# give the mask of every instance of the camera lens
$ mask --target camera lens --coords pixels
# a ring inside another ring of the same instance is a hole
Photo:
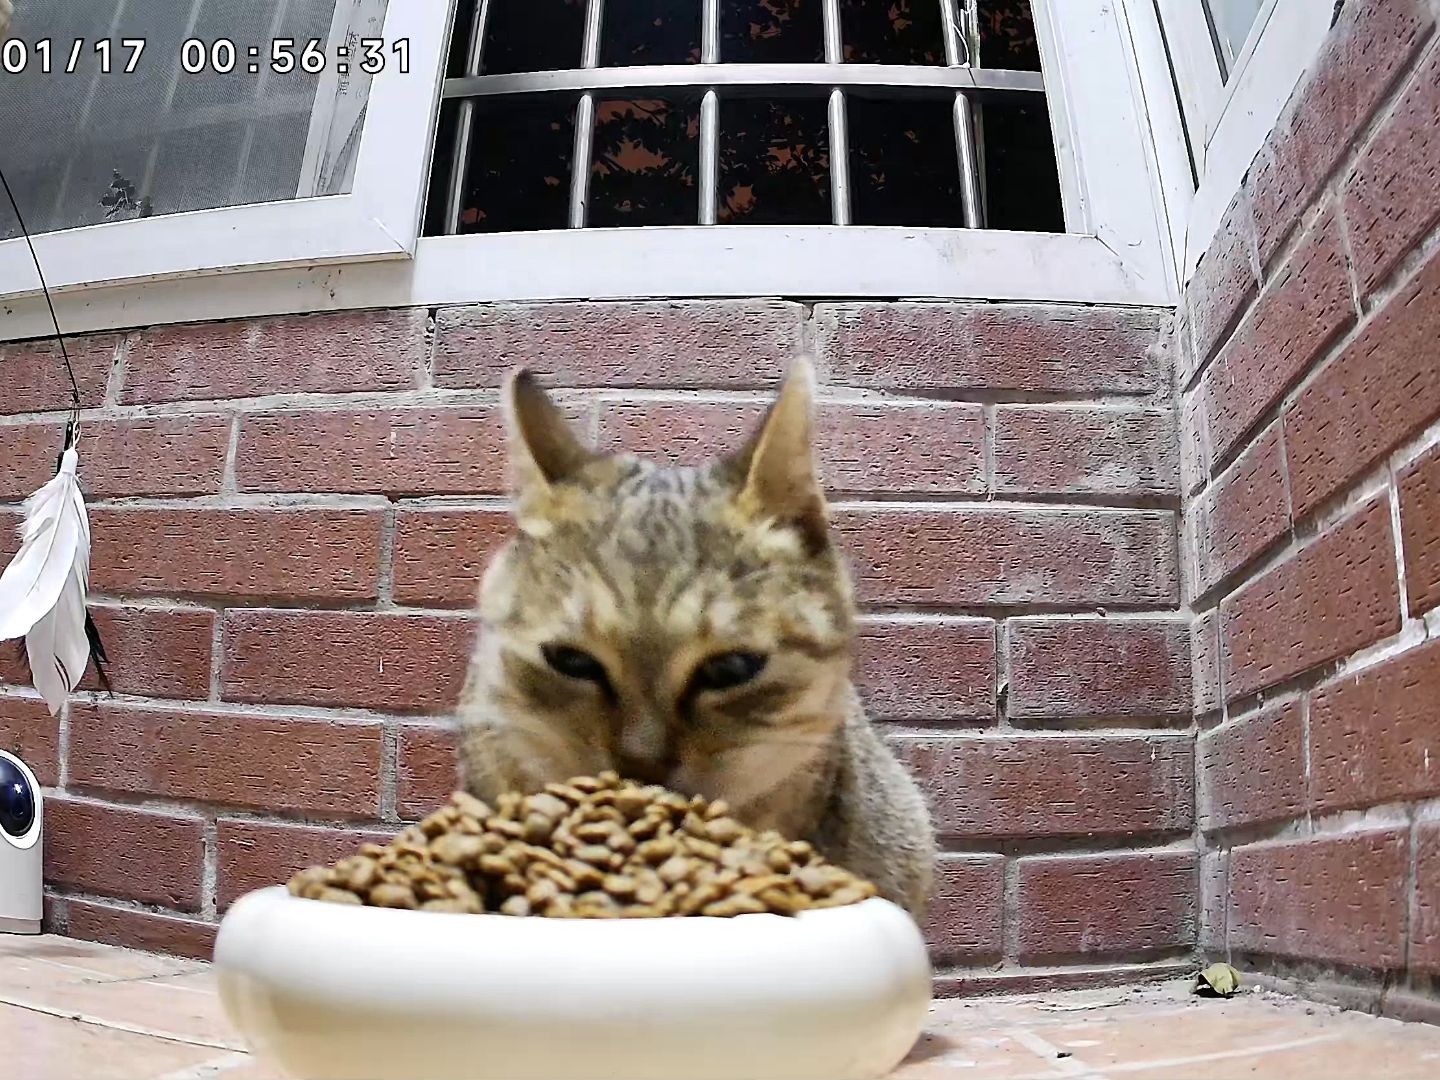
[[[34,794],[25,775],[8,759],[0,758],[0,831],[17,838],[25,835],[34,822],[35,814]]]

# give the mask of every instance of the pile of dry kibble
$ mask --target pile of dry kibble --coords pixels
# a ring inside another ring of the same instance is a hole
[[[322,901],[436,911],[572,918],[641,918],[675,916],[731,916],[764,912],[791,915],[803,910],[848,905],[876,895],[874,885],[824,861],[807,842],[788,842],[775,832],[753,832],[730,817],[725,802],[683,797],[659,787],[637,785],[607,773],[548,786],[541,794],[503,794],[494,809],[464,792],[385,846],[370,844],[331,867],[313,867],[297,874],[288,885],[292,894]]]

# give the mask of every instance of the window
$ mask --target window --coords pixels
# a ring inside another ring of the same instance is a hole
[[[444,7],[433,0],[390,4],[383,0],[259,0],[244,4],[205,0],[51,0],[18,5],[10,38],[0,46],[0,137],[5,167],[50,284],[58,289],[258,266],[405,256],[413,253],[418,227],[418,190],[425,176],[444,27]],[[38,282],[9,206],[0,211],[0,296],[33,294]]]
[[[43,23],[49,45],[19,39],[5,57],[5,93],[0,96],[0,127],[10,135],[5,163],[8,178],[31,231],[44,233],[120,220],[348,192],[353,184],[356,146],[371,78],[356,66],[341,77],[332,62],[327,71],[309,70],[352,40],[379,38],[386,0],[261,0],[243,5],[214,0],[106,0],[49,0]],[[0,222],[0,238],[18,235],[18,225],[8,213]]]
[[[1065,224],[1031,0],[478,0],[462,0],[452,40],[426,231],[445,235],[566,228],[676,225],[898,225],[1064,231]]]
[[[1330,27],[1335,8],[1329,0],[1155,0],[1164,46],[1148,71],[1153,86],[1172,83],[1178,91],[1192,173],[1189,203],[1175,212],[1183,228],[1181,267],[1188,272],[1207,248],[1235,191]]]
[[[1263,0],[1204,0],[1205,12],[1222,77],[1228,80],[1244,47],[1263,4]]]
[[[37,56],[38,42],[85,40],[86,68],[68,84],[23,65],[0,106],[0,146],[23,146],[8,158],[64,328],[71,333],[162,322],[354,308],[524,300],[739,296],[967,298],[1138,304],[1170,302],[1177,286],[1150,132],[1124,0],[599,0],[265,0],[227,7],[216,0],[61,0],[21,5],[3,56]],[[0,339],[44,335],[49,318],[25,244],[0,209]],[[98,72],[93,47],[108,41],[118,68],[124,39],[150,35],[139,73]],[[273,38],[295,36],[297,60],[313,39],[319,71],[273,70]],[[388,61],[367,83],[353,71],[355,49],[373,31]],[[230,41],[246,71],[226,70]]]

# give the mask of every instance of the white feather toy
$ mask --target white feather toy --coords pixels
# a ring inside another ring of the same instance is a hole
[[[90,529],[77,474],[78,454],[73,443],[64,451],[57,475],[25,501],[20,550],[0,577],[0,641],[24,637],[33,681],[52,714],[58,713],[68,694],[79,684],[88,665],[91,651],[87,627],[86,601],[89,575]]]
[[[70,386],[72,408],[55,477],[25,501],[20,550],[0,577],[0,642],[23,637],[32,679],[52,715],[58,714],[68,696],[81,682],[93,654],[102,689],[111,690],[104,666],[107,658],[96,626],[87,609],[91,540],[87,514],[77,474],[81,397],[41,265],[8,180],[0,170],[0,184],[26,242],[54,326],[56,340]],[[0,20],[7,19],[11,9],[9,0],[0,0]]]

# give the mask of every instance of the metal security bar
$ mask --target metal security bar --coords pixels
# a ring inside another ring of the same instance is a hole
[[[984,227],[975,119],[971,103],[963,92],[956,92],[953,103],[953,114],[964,224],[968,228]],[[957,0],[940,0],[947,65],[952,68],[970,68],[975,58],[974,40],[979,35],[972,32],[976,17],[975,0],[965,0],[963,10]]]
[[[494,75],[480,75],[491,0],[477,0],[468,40],[465,75],[446,79],[442,98],[459,102],[458,125],[446,197],[445,232],[458,233],[473,146],[476,102],[483,98],[577,94],[567,227],[587,227],[597,96],[613,93],[687,91],[700,93],[697,223],[716,225],[719,208],[720,101],[724,97],[823,96],[827,102],[832,223],[844,226],[852,223],[847,101],[852,95],[885,99],[946,98],[951,100],[964,227],[985,227],[978,107],[988,97],[1045,93],[1040,72],[979,68],[976,0],[940,0],[946,66],[845,63],[840,0],[822,0],[824,63],[725,63],[721,53],[720,0],[701,0],[701,64],[599,67],[604,0],[586,0],[581,66],[577,69]]]
[[[447,235],[455,235],[459,230],[463,199],[468,175],[475,107],[473,98],[467,98],[460,103],[449,187],[447,191],[445,225]],[[477,0],[469,36],[466,58],[465,73],[467,77],[479,76],[483,59],[484,37],[488,19],[489,0]]]
[[[569,212],[569,228],[584,228],[587,220],[591,177],[595,118],[595,93],[593,87],[582,94],[576,107],[574,147],[572,158],[571,193]],[[603,13],[603,0],[586,0],[586,12],[582,50],[582,68],[589,72],[599,67],[600,37]]]
[[[699,174],[699,223],[703,225],[715,225],[718,219],[719,127],[719,92],[712,86],[706,89],[701,100]],[[720,0],[703,0],[701,60],[703,65],[714,65],[720,62]]]

